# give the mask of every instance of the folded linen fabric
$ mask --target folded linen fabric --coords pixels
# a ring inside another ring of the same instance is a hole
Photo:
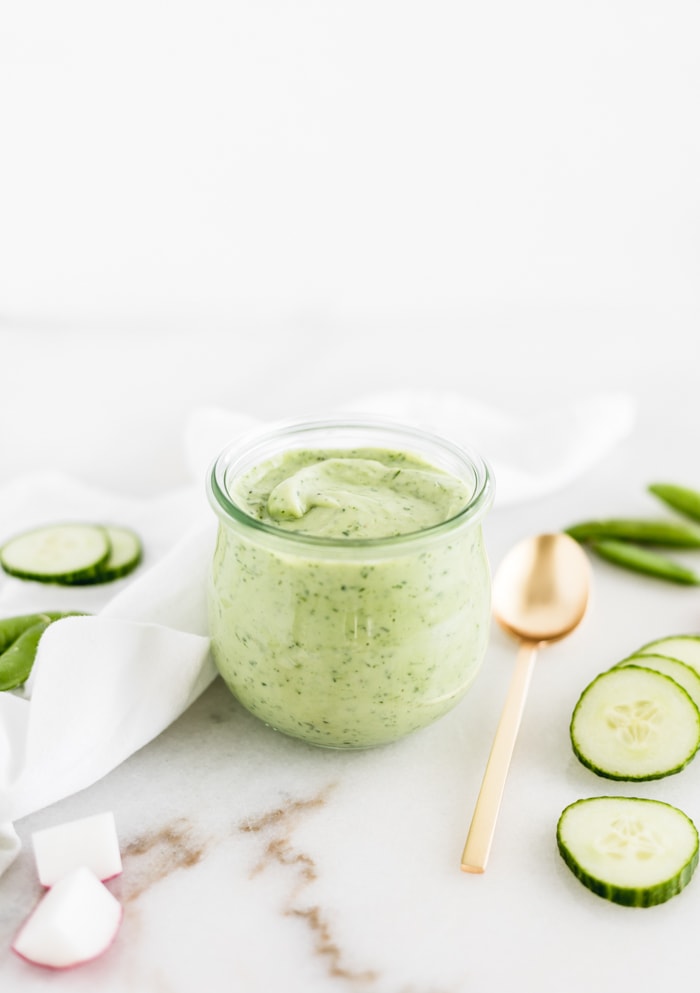
[[[214,529],[200,485],[186,487],[157,499],[139,501],[109,494],[58,474],[25,476],[0,490],[1,540],[25,528],[47,522],[77,520],[121,523],[132,527],[143,539],[145,559],[135,575],[106,585],[67,587],[28,582],[5,576],[0,579],[0,617],[47,611],[81,611],[89,616],[64,618],[53,623],[41,638],[31,676],[20,693],[0,692],[0,826],[0,874],[16,855],[19,845],[12,822],[96,782],[164,729],[196,699],[216,675],[209,651],[205,596],[206,572],[213,547]]]
[[[13,822],[96,782],[172,723],[207,687],[217,674],[209,652],[206,606],[206,575],[215,539],[215,520],[206,504],[203,479],[212,460],[227,442],[260,424],[248,415],[209,407],[192,413],[183,444],[193,483],[148,501],[110,494],[58,474],[23,477],[0,489],[0,543],[23,528],[59,520],[90,520],[130,525],[143,537],[144,561],[135,575],[104,586],[67,588],[0,577],[0,618],[39,610],[82,611],[92,616],[63,618],[50,626],[42,637],[30,679],[21,693],[0,693],[0,874],[20,850]],[[379,415],[435,431],[478,450],[491,464],[496,478],[496,508],[540,495],[569,483],[625,437],[634,424],[634,406],[626,396],[598,396],[563,408],[516,419],[453,394],[407,391],[366,397],[333,414],[361,413]]]
[[[564,405],[538,410],[529,416],[511,415],[453,392],[436,392],[428,390],[402,390],[367,395],[328,413],[335,416],[358,414],[379,416],[433,432],[477,451],[492,467],[496,482],[495,508],[526,501],[556,490],[568,484],[593,465],[629,434],[635,424],[636,406],[632,398],[624,394],[600,394]],[[186,451],[191,471],[201,478],[211,461],[227,442],[255,424],[251,419],[231,411],[213,407],[196,411],[190,419],[185,436]]]

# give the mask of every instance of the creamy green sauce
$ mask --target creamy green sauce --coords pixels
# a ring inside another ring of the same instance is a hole
[[[230,520],[220,524],[210,583],[210,624],[214,657],[225,681],[245,707],[274,728],[316,744],[342,748],[365,747],[391,741],[432,722],[456,705],[477,673],[488,639],[491,582],[479,523],[366,547],[345,539],[381,538],[421,531],[452,518],[468,503],[470,493],[461,481],[406,453],[364,449],[356,452],[293,452],[254,468],[232,488],[231,497],[252,517],[283,529],[337,540],[327,546],[289,539]]]
[[[281,528],[329,538],[383,538],[423,530],[450,519],[466,506],[471,493],[460,480],[407,453],[372,449],[359,449],[340,452],[293,452],[256,468],[242,477],[232,492],[233,500],[253,517]]]

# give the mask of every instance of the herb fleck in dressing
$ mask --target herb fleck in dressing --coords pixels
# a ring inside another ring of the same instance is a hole
[[[479,522],[438,529],[465,508],[473,495],[462,481],[405,452],[376,449],[292,451],[269,460],[242,475],[231,487],[231,499],[252,519],[274,528],[221,521],[210,582],[210,624],[214,657],[225,681],[246,708],[276,729],[316,744],[346,749],[387,743],[428,724],[451,709],[469,687],[480,665],[489,633],[490,579]]]
[[[415,456],[400,452],[358,449],[345,452],[292,452],[276,461],[259,466],[241,479],[232,494],[235,501],[253,517],[284,529],[322,537],[371,539],[384,538],[422,530],[448,520],[465,507],[471,493],[460,480],[437,469]]]

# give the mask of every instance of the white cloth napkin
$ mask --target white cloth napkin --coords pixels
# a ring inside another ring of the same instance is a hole
[[[206,605],[206,575],[214,544],[216,523],[204,496],[204,476],[212,460],[226,444],[258,423],[247,415],[211,407],[193,412],[184,438],[185,456],[194,480],[191,485],[153,500],[133,500],[98,490],[57,474],[23,477],[0,489],[0,543],[25,527],[62,520],[81,520],[130,525],[143,537],[144,562],[134,575],[105,586],[65,588],[0,577],[0,617],[49,610],[82,610],[92,616],[66,618],[52,624],[41,639],[32,675],[22,693],[0,693],[0,875],[18,853],[20,843],[12,822],[94,783],[165,729],[204,691],[216,674],[209,650]],[[381,415],[435,431],[478,450],[491,464],[496,480],[496,506],[529,499],[563,486],[592,465],[633,428],[635,407],[626,396],[601,396],[527,418],[513,418],[453,394],[414,393],[408,391],[361,398],[344,410]]]
[[[366,395],[336,410],[336,414],[360,413],[381,416],[428,430],[475,450],[490,463],[496,482],[495,506],[499,507],[535,498],[563,487],[589,468],[631,432],[636,418],[636,403],[626,394],[605,394],[538,411],[529,416],[508,414],[453,392],[404,390]],[[186,435],[186,449],[191,470],[198,478],[203,475],[211,461],[226,443],[242,431],[256,424],[250,418],[218,408],[208,408],[196,412],[190,420]]]

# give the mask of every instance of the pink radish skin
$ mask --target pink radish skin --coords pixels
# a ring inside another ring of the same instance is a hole
[[[14,940],[12,950],[29,963],[56,970],[63,970],[94,960],[106,951],[114,941],[123,917],[122,906],[90,869],[83,866],[70,872],[47,891],[27,919]]]

